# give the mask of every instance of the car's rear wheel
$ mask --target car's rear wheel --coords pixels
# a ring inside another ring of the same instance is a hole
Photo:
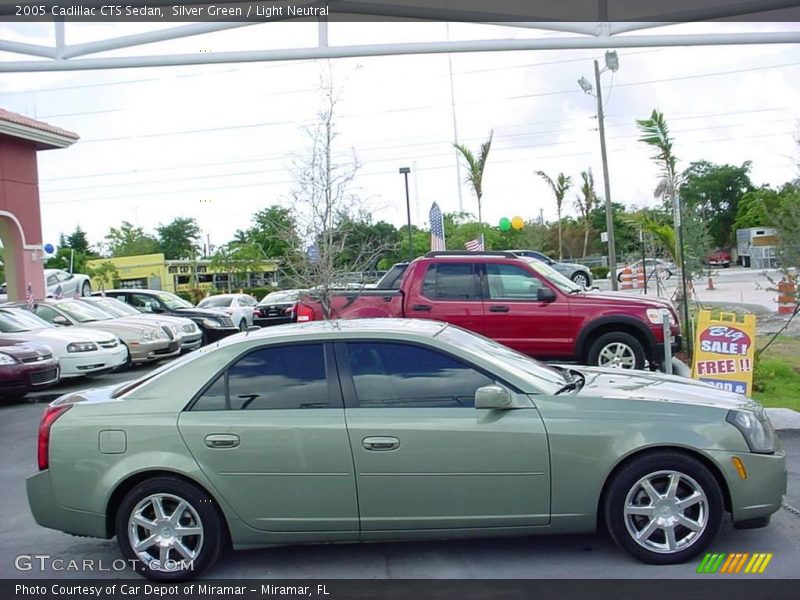
[[[163,581],[179,581],[195,577],[211,566],[219,557],[225,541],[225,530],[222,519],[213,500],[203,490],[183,480],[171,477],[154,477],[135,486],[123,499],[116,517],[116,533],[122,554],[135,566],[136,570],[149,579]]]
[[[637,559],[653,564],[674,564],[687,561],[707,548],[719,531],[724,509],[723,495],[718,482],[708,468],[695,458],[675,452],[664,451],[647,455],[633,461],[616,474],[608,487],[603,508],[606,526],[617,545]]]
[[[81,296],[86,297],[91,295],[91,287],[90,282],[86,281],[82,284],[81,289]]]
[[[645,355],[643,346],[633,335],[623,332],[611,332],[602,335],[592,342],[588,354],[588,363],[595,366],[626,369],[643,369],[645,365]]]
[[[571,279],[575,284],[588,289],[589,284],[589,280],[588,276],[584,273],[579,271],[575,273],[571,276]]]

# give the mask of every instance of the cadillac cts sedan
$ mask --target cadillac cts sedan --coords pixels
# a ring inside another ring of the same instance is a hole
[[[726,393],[699,382],[661,374],[593,368],[552,368],[475,334],[437,321],[377,319],[293,324],[241,333],[196,351],[133,382],[62,396],[46,409],[39,429],[38,472],[26,481],[30,506],[38,524],[81,536],[117,537],[122,554],[146,577],[162,581],[190,578],[210,567],[228,544],[241,549],[278,544],[592,532],[602,523],[621,548],[646,563],[669,564],[690,560],[712,543],[727,512],[737,527],[764,527],[779,508],[786,485],[785,457],[762,406],[743,396]]]

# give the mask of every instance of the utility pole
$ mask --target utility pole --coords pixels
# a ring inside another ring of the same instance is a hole
[[[411,170],[409,167],[401,167],[398,172],[404,175],[405,183],[405,188],[407,211],[408,237],[409,245],[409,262],[413,261],[414,257],[413,241],[411,219],[410,198],[409,191],[408,176]]]
[[[605,136],[601,81],[600,78],[600,69],[598,60],[594,60],[594,65],[596,84],[597,111],[601,148],[601,153],[604,181],[605,199],[606,221],[608,241],[609,269],[610,277],[613,291],[618,289],[618,282],[616,276],[617,265],[613,219],[613,210],[611,199],[610,184]]]

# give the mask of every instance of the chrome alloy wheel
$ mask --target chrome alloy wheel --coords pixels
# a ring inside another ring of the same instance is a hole
[[[707,527],[709,516],[708,500],[702,487],[693,478],[676,471],[666,470],[652,473],[643,477],[633,485],[625,500],[624,507],[624,517],[626,529],[633,540],[647,550],[661,554],[673,554],[685,550],[697,541]]]
[[[611,368],[632,369],[636,369],[636,357],[633,349],[625,343],[619,342],[612,342],[601,349],[597,360],[598,366]]]
[[[578,272],[572,276],[572,280],[575,284],[580,286],[584,288],[587,288],[589,284],[588,277],[583,273]]]
[[[193,563],[199,555],[203,544],[203,526],[197,512],[186,500],[172,494],[155,494],[142,499],[131,512],[128,521],[128,533],[131,547],[139,559],[153,570],[167,572],[180,570]]]

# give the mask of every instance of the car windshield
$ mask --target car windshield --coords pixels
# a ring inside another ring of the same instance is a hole
[[[168,292],[160,292],[154,295],[171,310],[182,308],[195,308],[191,303],[176,295]]]
[[[4,333],[12,333],[26,331],[33,331],[43,329],[50,329],[56,327],[46,321],[35,315],[24,310],[7,309],[0,311],[0,330]]]
[[[92,306],[82,302],[75,300],[76,301],[60,302],[56,306],[65,313],[77,321],[83,323],[97,321],[103,321],[113,319],[112,315],[97,307]]]
[[[488,338],[449,324],[437,333],[436,337],[458,347],[474,353],[503,369],[512,371],[517,375],[532,381],[533,384],[545,394],[553,395],[564,386],[566,379],[560,371]]]
[[[527,259],[527,263],[537,272],[566,293],[573,293],[583,291],[583,287],[579,286],[563,275],[545,263],[535,259]]]
[[[141,313],[134,308],[118,300],[109,298],[96,299],[98,300],[93,299],[88,301],[90,305],[98,308],[116,317],[137,316],[141,316]]]
[[[204,299],[198,304],[198,308],[217,307],[227,307],[231,305],[231,297],[216,296],[212,296]]]
[[[260,304],[285,303],[298,302],[301,291],[280,291],[278,292],[273,292],[268,294],[261,300]]]

